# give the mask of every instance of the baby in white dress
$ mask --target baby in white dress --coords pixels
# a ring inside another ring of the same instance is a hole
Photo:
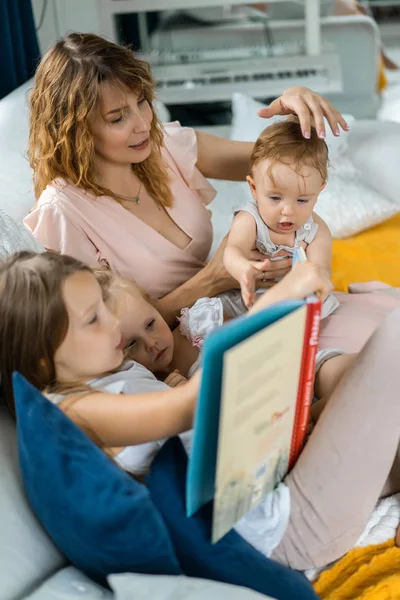
[[[327,224],[313,211],[319,195],[326,185],[328,161],[328,149],[324,140],[319,138],[315,130],[311,129],[310,139],[304,139],[299,123],[292,119],[287,119],[266,128],[256,141],[250,161],[250,174],[247,178],[253,199],[235,210],[235,214],[224,255],[224,263],[227,270],[240,284],[242,303],[238,292],[228,292],[227,296],[236,314],[243,313],[254,301],[257,280],[267,281],[265,276],[270,262],[293,256],[296,249],[301,246],[305,251],[308,261],[317,263],[325,268],[330,276],[332,256],[332,238]],[[322,316],[328,316],[338,305],[337,298],[330,296],[325,300]],[[254,261],[250,259],[254,249],[269,258],[264,261]],[[263,293],[261,287],[257,293]]]

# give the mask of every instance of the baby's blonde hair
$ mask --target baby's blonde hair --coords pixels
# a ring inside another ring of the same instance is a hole
[[[294,166],[294,170],[299,174],[299,167],[304,164],[312,167],[318,170],[323,180],[326,181],[328,176],[328,169],[329,161],[327,144],[324,140],[319,138],[315,128],[311,127],[311,134],[310,139],[304,138],[300,125],[297,119],[293,118],[288,118],[265,128],[255,143],[250,160],[250,173],[260,161],[268,159],[270,163],[268,170],[268,175],[273,182],[273,176],[272,172],[274,167],[277,163],[289,164]]]

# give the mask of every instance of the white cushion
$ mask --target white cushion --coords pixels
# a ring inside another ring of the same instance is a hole
[[[115,593],[115,600],[206,600],[268,600],[269,596],[262,595],[249,589],[203,579],[189,578],[185,576],[150,576],[135,574],[112,575],[108,578],[110,585]]]
[[[400,208],[399,168],[400,164],[400,122],[358,121],[353,125],[349,139],[349,150],[353,163],[366,183],[391,200]]]
[[[23,491],[19,472],[16,439],[15,425],[5,408],[0,406],[0,530],[1,534],[0,553],[1,576],[0,595],[0,600],[15,600],[23,597],[59,568],[65,564],[65,560],[53,544],[36,519],[29,506]]]
[[[355,168],[348,158],[349,151],[334,161],[333,167],[329,169],[328,183],[320,195],[315,210],[327,223],[334,238],[342,238],[349,237],[374,226],[398,213],[399,208],[385,196],[368,185],[362,176]]]
[[[29,250],[35,252],[40,252],[45,251],[43,247],[25,227],[22,223],[16,221],[8,215],[0,208],[0,257],[9,255],[20,250]]]
[[[267,126],[287,118],[283,116],[276,116],[269,119],[262,118],[257,115],[258,110],[267,106],[246,95],[239,93],[235,93],[232,97],[232,124],[231,139],[239,141],[255,141],[261,133]],[[348,140],[348,134],[342,131],[339,137],[334,136],[328,124],[325,119],[326,133],[326,141],[329,151],[329,155],[331,159],[345,151]],[[352,115],[344,114],[347,123],[351,126],[355,120]]]

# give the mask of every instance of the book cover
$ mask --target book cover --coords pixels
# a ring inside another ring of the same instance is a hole
[[[194,429],[192,450],[189,459],[187,482],[186,489],[187,512],[188,516],[192,515],[202,506],[214,498],[219,429],[221,406],[221,396],[223,380],[224,353],[289,314],[303,306],[306,302],[299,300],[288,300],[263,310],[248,317],[244,316],[229,322],[221,328],[211,333],[204,342],[202,354],[202,378],[194,422]]]
[[[313,389],[315,361],[318,341],[321,301],[315,296],[302,300],[289,300],[266,308],[257,313],[234,320],[209,335],[203,344],[203,364],[202,381],[196,410],[192,451],[189,460],[187,480],[187,515],[192,515],[203,505],[213,499],[212,542],[216,542],[263,499],[285,476],[297,459],[305,441]],[[300,254],[296,260],[304,260],[304,256]]]
[[[309,419],[313,395],[315,372],[316,356],[318,347],[322,305],[321,300],[314,296],[307,300],[308,304],[307,319],[304,340],[304,344],[298,391],[296,413],[292,438],[289,462],[289,470],[291,470],[296,462],[304,446]]]
[[[224,363],[220,413],[213,513],[212,542],[216,541],[231,529],[235,523],[256,506],[287,474],[297,411],[297,401],[308,307],[304,305],[224,353]]]

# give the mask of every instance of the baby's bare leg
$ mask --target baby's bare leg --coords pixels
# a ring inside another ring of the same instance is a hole
[[[308,430],[311,432],[313,427],[318,420],[324,409],[327,403],[328,399],[329,398],[322,398],[312,404],[311,409],[311,421],[309,425],[310,429]]]
[[[352,366],[359,354],[342,354],[334,357],[326,361],[321,367],[315,377],[314,390],[315,395],[321,403],[325,401],[323,399],[329,398],[341,378],[348,368]],[[315,404],[318,405],[319,401]]]

